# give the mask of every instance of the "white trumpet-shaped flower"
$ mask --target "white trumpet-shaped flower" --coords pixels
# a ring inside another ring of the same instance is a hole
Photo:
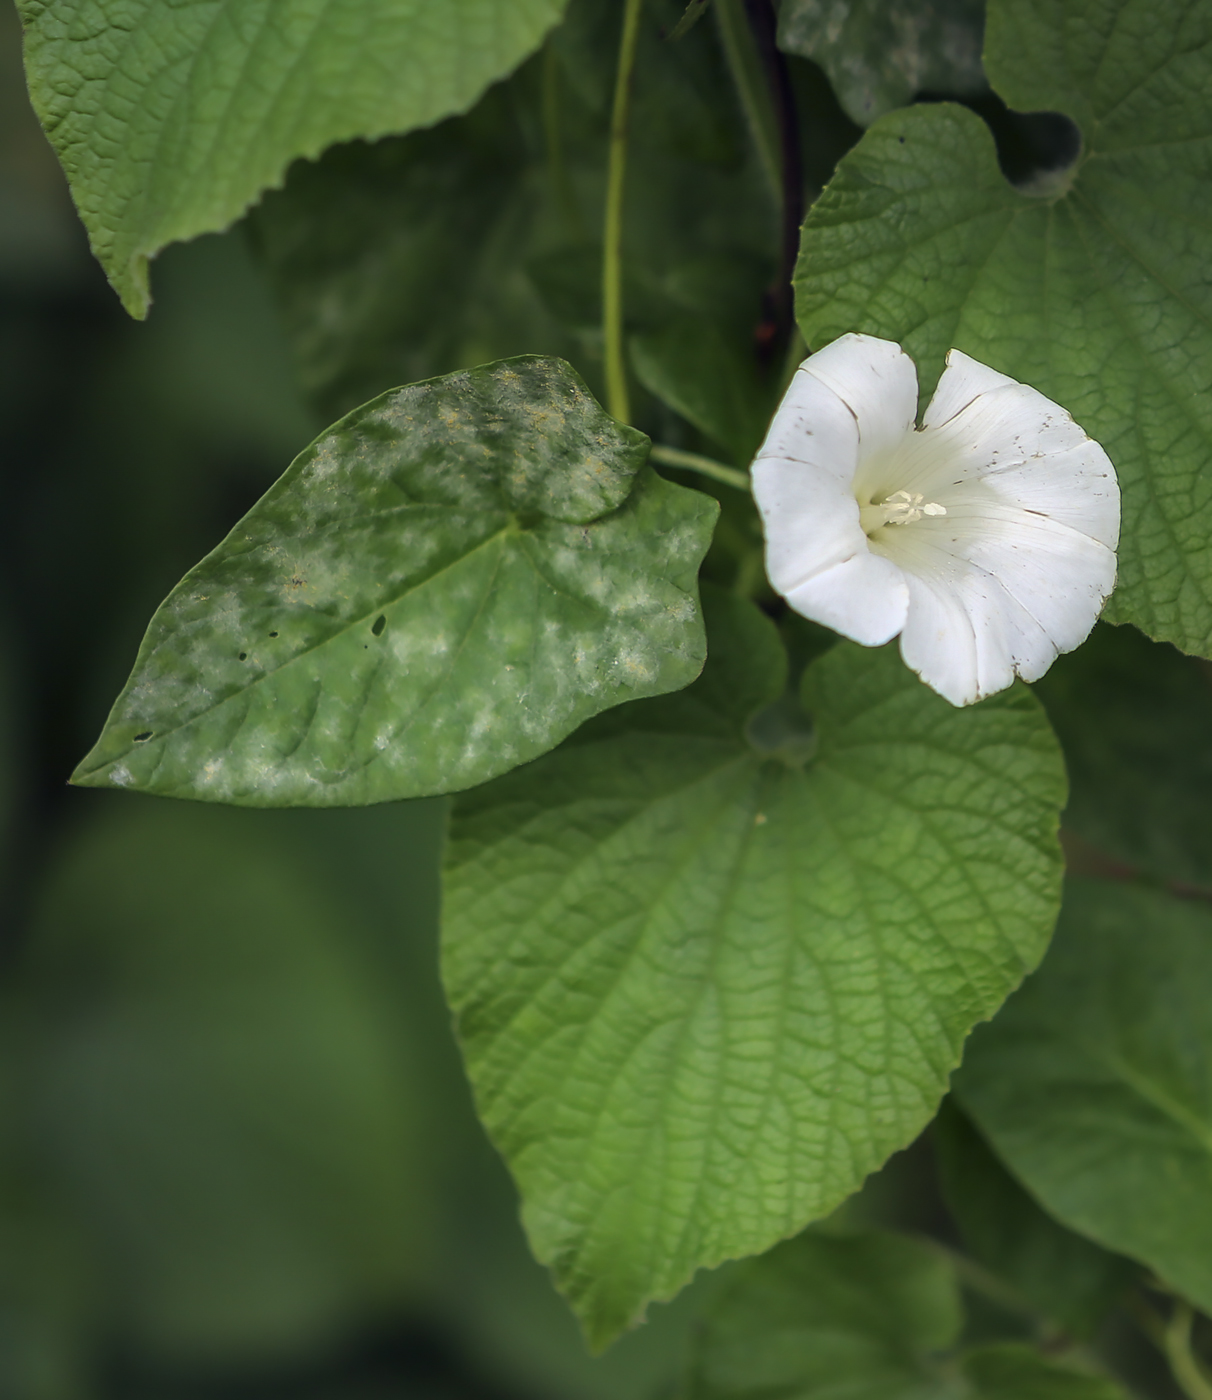
[[[772,584],[794,610],[865,645],[880,646],[899,634],[903,660],[953,705],[970,704],[1011,684],[1015,675],[1038,679],[1057,656],[1085,640],[1115,582],[1121,500],[1114,469],[1104,450],[1060,407],[1036,391],[953,349],[920,428],[916,428],[917,378],[914,363],[895,342],[849,333],[810,357],[798,369],[753,465],[752,484],[765,529],[767,569]]]

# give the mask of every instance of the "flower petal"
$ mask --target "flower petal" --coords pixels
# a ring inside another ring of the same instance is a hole
[[[1120,527],[1120,494],[1114,468],[1100,444],[1087,438],[1081,444],[1066,451],[1027,460],[987,474],[983,482],[1005,504],[1052,519],[1114,550],[1118,543]]]
[[[937,427],[948,421],[980,395],[993,389],[1018,384],[1015,380],[994,370],[954,348],[947,353],[946,366],[922,420],[923,428]]]
[[[905,571],[910,583],[909,617],[901,642],[906,663],[954,703],[969,703],[1008,685],[1016,673],[1028,681],[1040,678],[1058,653],[1072,650],[1086,638],[1115,582],[1115,555],[1108,547],[1065,525],[989,498],[949,507],[948,518],[924,520],[911,527],[882,531],[879,546]],[[960,612],[966,620],[968,637],[938,639],[941,627],[956,629]]]
[[[865,538],[861,551],[825,570],[815,574],[785,594],[788,604],[802,615],[823,624],[863,645],[878,646],[892,639],[904,627],[909,607],[909,588],[903,572],[891,561],[868,551]]]
[[[810,578],[850,558],[858,552],[867,552],[867,541],[859,522],[859,509],[847,485],[828,474],[801,462],[758,458],[752,469],[753,493],[762,518],[766,542],[766,570],[772,586],[784,596]]]
[[[894,342],[867,335],[847,333],[803,362],[800,369],[831,388],[852,412],[859,426],[859,461],[896,450],[916,422],[918,386],[916,368],[912,359]]]
[[[912,562],[904,567],[910,590],[910,612],[901,640],[902,658],[931,686],[956,705],[973,703],[1010,685],[1017,673],[1031,679],[1048,668],[1058,650],[1040,622],[1005,587],[1002,580],[970,559],[962,558],[919,537]]]
[[[758,463],[768,459],[812,469],[845,484],[848,493],[858,462],[859,432],[855,415],[832,388],[806,370],[807,361],[795,373],[755,459]]]

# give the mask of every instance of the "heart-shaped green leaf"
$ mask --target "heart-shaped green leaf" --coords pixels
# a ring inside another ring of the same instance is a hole
[[[31,98],[65,168],[94,250],[129,311],[142,317],[149,306],[147,262],[167,243],[225,227],[242,214],[264,189],[279,184],[292,159],[316,156],[334,142],[411,130],[468,108],[490,82],[506,74],[536,47],[564,10],[564,0],[445,0],[435,5],[366,0],[97,0],[85,7],[48,0],[21,0]]]
[[[698,675],[705,651],[695,579],[718,509],[714,499],[663,481],[646,467],[647,438],[612,421],[564,362],[526,356],[393,391],[348,415],[306,450],[218,548],[187,575],[154,616],[130,680],[73,782],[249,805],[353,805],[449,791],[484,781],[544,752],[589,717],[625,700],[681,688]]]
[[[685,694],[623,708],[589,726],[558,752],[458,801],[445,880],[445,975],[481,1114],[520,1182],[529,1237],[599,1345],[639,1318],[648,1300],[671,1296],[697,1268],[763,1249],[834,1207],[931,1118],[970,1026],[992,1012],[1043,951],[1058,907],[1060,867],[1056,828],[1065,788],[1059,753],[1039,706],[1022,686],[961,712],[924,687],[891,651],[840,645],[808,668],[800,706],[785,692],[785,660],[773,626],[750,604],[716,594],[708,668]]]
[[[1212,1310],[1212,1092],[1208,1048],[1212,1040],[1212,913],[1202,901],[1182,900],[1146,888],[1071,880],[1055,944],[1042,968],[989,1026],[975,1034],[956,1082],[958,1098],[1015,1173],[1058,1218],[1102,1244],[1143,1261],[1200,1307]]]
[[[1028,192],[1012,187],[1001,174],[990,132],[973,113],[951,105],[920,106],[890,115],[874,125],[846,158],[807,221],[795,285],[805,339],[815,348],[848,331],[867,331],[899,341],[917,361],[927,398],[952,346],[1035,387],[1065,407],[1106,448],[1119,474],[1123,497],[1119,587],[1110,605],[1113,616],[1188,651],[1212,654],[1212,538],[1207,515],[1212,493],[1212,294],[1212,105],[1212,8],[1179,0],[990,0],[984,61],[993,86],[1016,109],[1058,108],[1080,126],[1083,150],[1074,168],[1043,173]]]

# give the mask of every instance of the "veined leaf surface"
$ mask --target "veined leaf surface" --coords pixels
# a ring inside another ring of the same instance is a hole
[[[1058,750],[1039,706],[1023,686],[960,712],[924,687],[888,648],[874,652],[843,643],[807,669],[802,698],[814,730],[784,691],[787,665],[773,625],[750,604],[716,594],[710,660],[702,678],[683,694],[607,714],[549,757],[459,800],[445,873],[445,976],[481,1114],[520,1183],[530,1241],[580,1314],[592,1343],[603,1344],[642,1316],[647,1301],[676,1293],[697,1268],[763,1249],[834,1207],[931,1118],[971,1025],[990,1014],[1043,952],[1058,908],[1060,869],[1056,830],[1065,784]]]
[[[30,90],[36,109],[63,163],[95,252],[128,310],[141,318],[149,308],[148,262],[166,243],[227,227],[266,189],[280,183],[292,159],[316,156],[335,142],[410,130],[467,109],[485,89],[531,53],[563,12],[561,0],[270,0],[92,0],[64,5],[51,0],[21,0]]]
[[[705,651],[695,578],[719,508],[712,498],[662,481],[645,465],[647,438],[612,421],[564,362],[526,356],[393,391],[348,415],[307,449],[219,547],[186,576],[154,616],[130,680],[74,782],[248,805],[354,805],[443,792],[479,783],[545,752],[588,717],[622,701],[683,687],[699,673]]]
[[[932,392],[951,346],[1039,389],[1064,407],[1109,452],[1124,495],[1118,585],[1108,613],[1186,651],[1212,655],[1212,535],[1207,526],[1212,489],[1212,326],[1212,111],[1212,8],[1189,0],[990,0],[984,62],[994,89],[1017,111],[1059,110],[1081,129],[1081,154],[1072,168],[1041,172],[1030,189],[1013,188],[1001,174],[990,130],[970,110],[947,104],[915,106],[877,121],[848,156],[806,222],[796,283],[798,315],[809,346],[817,348],[850,330],[872,333],[899,341],[918,363],[924,402]]]

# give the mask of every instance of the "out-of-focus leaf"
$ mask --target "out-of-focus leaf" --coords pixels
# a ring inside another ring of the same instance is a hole
[[[685,1389],[687,1400],[750,1400],[766,1396],[802,1400],[1127,1400],[1122,1390],[1110,1380],[1047,1358],[1027,1345],[1001,1344],[957,1352],[963,1320],[959,1290],[952,1266],[942,1253],[926,1243],[892,1233],[822,1234],[808,1232],[735,1270],[730,1284],[701,1333]]]
[[[791,1396],[825,1400],[941,1400],[960,1394],[947,1380],[941,1357],[957,1342],[962,1323],[961,1301],[953,1270],[940,1252],[906,1237],[876,1232],[837,1236],[807,1232],[736,1269],[730,1286],[703,1330],[686,1389],[688,1400],[750,1400],[757,1396]]]
[[[962,1371],[976,1400],[1129,1400],[1122,1388],[1108,1377],[1089,1373],[1043,1356],[1030,1346],[1014,1344],[1001,1344],[976,1349],[962,1359]]]
[[[1212,911],[1202,902],[1187,902],[1140,887],[1071,880],[1053,948],[1041,968],[990,1024],[974,1033],[955,1083],[958,1099],[1014,1173],[1055,1217],[1110,1249],[1135,1257],[1203,1308],[1212,1308],[1212,981]]]
[[[951,346],[1037,388],[1065,408],[1107,449],[1124,493],[1118,586],[1108,613],[1188,652],[1212,653],[1212,535],[1207,528],[1212,419],[1212,109],[1204,97],[1212,86],[1212,8],[1175,0],[989,0],[985,63],[994,88],[1017,111],[1057,110],[1076,123],[1082,139],[1075,165],[1042,173],[1029,190],[1013,188],[1000,172],[990,131],[971,111],[945,104],[914,107],[885,117],[864,135],[808,216],[796,280],[798,312],[807,343],[815,348],[848,331],[869,332],[901,342],[918,363],[923,397],[929,397]]]
[[[709,665],[686,693],[605,714],[554,755],[459,799],[446,869],[444,974],[482,1116],[520,1183],[529,1237],[599,1345],[639,1318],[649,1300],[671,1296],[700,1267],[761,1249],[830,1210],[931,1117],[970,1025],[991,1013],[1043,951],[1058,907],[1060,868],[1055,831],[1065,789],[1058,752],[1041,710],[1023,687],[969,711],[957,711],[920,684],[891,651],[841,644],[807,669],[801,704],[784,692],[787,665],[774,628],[751,604],[716,593]]]
[[[255,236],[285,315],[302,373],[311,395],[330,413],[341,412],[393,385],[517,353],[558,354],[573,361],[592,386],[601,374],[601,227],[610,106],[622,8],[592,0],[574,0],[543,54],[485,96],[468,115],[401,139],[331,151],[315,165],[299,163],[252,217]],[[625,218],[625,311],[629,330],[648,330],[688,310],[726,323],[740,354],[749,351],[774,263],[778,227],[761,183],[711,25],[702,25],[676,45],[662,41],[659,30],[681,13],[676,0],[649,0],[642,15],[632,117]]]
[[[985,0],[784,0],[779,11],[779,44],[785,51],[816,61],[825,69],[847,115],[862,127],[925,92],[965,97],[986,89],[981,62]]]
[[[745,357],[717,325],[709,321],[681,317],[655,331],[633,337],[630,347],[633,366],[643,386],[725,450],[741,466],[747,465],[760,444],[774,408],[773,385],[764,380],[752,355]]]
[[[573,355],[578,342],[543,303],[525,269],[547,198],[541,147],[528,119],[528,106],[538,108],[533,64],[512,81],[492,88],[470,114],[399,139],[338,147],[318,161],[297,163],[282,190],[269,192],[250,220],[254,241],[281,306],[304,388],[322,410],[334,416],[386,389],[521,352]],[[590,286],[600,280],[600,251],[593,264]]]
[[[28,77],[34,105],[63,163],[95,252],[131,314],[144,316],[150,303],[147,263],[165,244],[229,226],[300,156],[313,158],[335,142],[411,130],[468,108],[491,82],[505,75],[536,48],[563,10],[560,0],[448,0],[436,7],[401,6],[392,0],[208,0],[184,5],[168,0],[96,0],[86,9],[40,0],[22,0]]]
[[[1012,1285],[1048,1317],[1082,1338],[1091,1336],[1115,1302],[1133,1282],[1138,1270],[1128,1261],[1071,1232],[1048,1215],[1007,1171],[962,1111],[946,1099],[931,1132],[945,1198],[968,1247],[978,1259]]]
[[[1036,687],[1064,749],[1072,789],[1063,824],[1099,850],[1161,878],[1212,886],[1212,671],[1200,660],[1184,656],[1168,645],[1151,642],[1133,628],[1099,626],[1081,649],[1061,658]]]
[[[32,1155],[44,1183],[58,1188],[95,1247],[110,1322],[148,1348],[176,1354],[265,1352],[316,1345],[354,1318],[400,1303],[413,1293],[428,1256],[424,1150],[407,1054],[367,964],[353,955],[347,930],[358,917],[304,861],[251,815],[135,802],[100,808],[49,869],[23,968],[22,1067]]]
[[[557,360],[517,359],[398,390],[354,412],[312,445],[217,549],[188,575],[155,615],[126,688],[74,782],[258,806],[355,805],[453,790],[483,781],[546,751],[588,717],[627,699],[680,688],[697,676],[705,653],[695,577],[718,509],[711,498],[664,482],[643,465],[648,443],[601,411],[570,368]]]

